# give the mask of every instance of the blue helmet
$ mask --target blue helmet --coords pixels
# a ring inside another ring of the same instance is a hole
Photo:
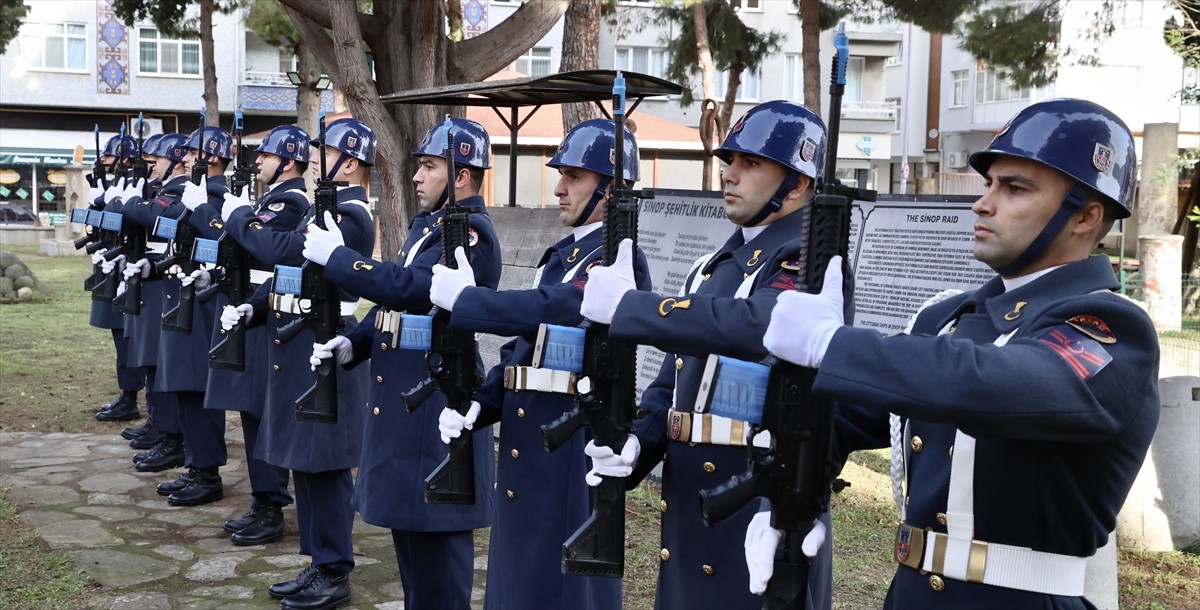
[[[100,156],[111,156],[130,159],[134,159],[138,156],[136,140],[131,136],[127,136],[116,135],[111,137],[105,145]]]
[[[727,163],[732,161],[732,152],[742,152],[767,158],[813,179],[820,178],[823,167],[827,137],[826,125],[818,115],[799,103],[782,100],[774,100],[757,105],[741,117],[730,129],[720,147],[712,153]]]
[[[206,154],[228,160],[233,160],[232,152],[233,140],[230,134],[221,127],[204,127],[203,147]],[[191,134],[187,141],[186,148],[199,150],[201,146],[200,130],[198,129]]]
[[[1081,184],[1097,192],[1120,209],[1124,218],[1132,213],[1137,163],[1133,135],[1124,122],[1111,111],[1091,101],[1063,98],[1042,101],[1031,105],[1021,111],[1003,127],[986,149],[972,154],[969,160],[971,166],[981,174],[985,174],[998,154],[1033,160],[1060,171]]]
[[[554,168],[565,167],[574,167],[590,170],[610,178],[615,176],[615,123],[608,119],[593,119],[579,123],[569,131],[546,166]],[[640,179],[638,146],[632,133],[625,128],[623,144],[624,153],[623,178],[634,183]]]
[[[263,140],[262,144],[258,147],[257,152],[272,154],[287,159],[291,159],[299,163],[309,163],[310,157],[309,135],[302,129],[292,125],[282,125],[276,127],[269,132]]]
[[[177,163],[182,162],[187,150],[187,144],[188,138],[182,134],[176,133],[162,134],[157,142],[155,150],[151,153]]]
[[[490,139],[485,129],[477,122],[464,118],[451,118],[451,135],[455,145],[454,155],[455,165],[472,167],[485,170],[490,168]],[[431,128],[422,142],[414,152],[414,156],[444,156],[446,143],[443,123],[438,123]]]
[[[142,151],[143,155],[158,156],[157,147],[158,142],[164,134],[154,134],[145,138],[142,145]]]
[[[326,127],[325,141],[326,145],[360,161],[369,166],[374,166],[376,143],[376,138],[372,129],[361,121],[351,118],[342,118],[329,123]],[[313,146],[320,146],[319,140],[313,140],[309,143]]]

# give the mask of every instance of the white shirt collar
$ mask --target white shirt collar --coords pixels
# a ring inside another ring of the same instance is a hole
[[[583,238],[601,227],[603,221],[598,221],[593,223],[587,224],[580,227],[574,227],[572,230],[572,234],[576,242],[582,240]]]
[[[749,227],[741,227],[742,234],[745,242],[748,243],[750,242],[764,231],[769,225],[759,225],[761,226]]]
[[[1004,284],[1006,292],[1014,290],[1028,284],[1045,275],[1065,265],[1058,265],[1019,277],[1013,278],[1001,278]]]

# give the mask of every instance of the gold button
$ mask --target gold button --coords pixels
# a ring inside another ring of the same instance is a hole
[[[281,369],[280,365],[276,364],[272,366],[273,370],[277,372],[281,370]]]
[[[281,345],[282,341],[279,339],[275,339],[274,342],[275,345]]]
[[[948,453],[950,458],[952,459],[953,457],[954,449],[953,445],[949,448],[949,452]]]
[[[276,312],[275,315],[275,319],[279,320],[282,317],[280,312]]]
[[[513,499],[515,498],[515,492],[511,489],[506,492],[508,498]]]
[[[662,548],[660,552],[660,559],[663,561],[668,561],[670,558],[670,553],[668,549]]]
[[[711,576],[715,574],[715,569],[710,565],[706,564],[702,566],[703,572],[707,575]]]
[[[716,465],[711,462],[704,462],[703,467],[704,471],[710,474],[716,472]]]
[[[228,334],[227,333],[227,331],[223,328],[219,330],[219,334],[224,335]]]
[[[527,415],[526,414],[525,410],[522,408],[518,408],[517,414],[519,418],[523,418]]]
[[[660,508],[661,512],[667,512],[668,508],[668,503],[664,500],[660,500]]]
[[[684,362],[682,358],[677,358],[676,362],[675,360],[675,365],[677,370],[683,370],[684,366]]]
[[[945,584],[942,578],[936,574],[930,576],[930,585],[933,590],[939,592],[943,591],[945,588]]]
[[[169,294],[165,296],[167,300],[172,300],[172,295]]]
[[[426,227],[424,228],[423,229],[423,234],[428,234],[430,230],[428,229],[430,228]]]
[[[381,376],[377,376],[376,379],[377,383],[383,383],[383,377]]]
[[[947,525],[947,517],[945,513],[938,512],[936,516],[937,522],[942,525]]]
[[[373,414],[377,416],[378,415],[380,414],[380,410],[378,407],[374,407],[373,410]]]
[[[379,347],[381,351],[386,351],[388,348],[388,344],[385,342],[381,342]]]
[[[511,456],[515,459],[519,458],[520,456],[520,452],[516,449],[512,449],[511,452]]]
[[[924,446],[923,441],[919,436],[913,436],[911,440],[911,447],[913,451],[919,453],[923,450]]]

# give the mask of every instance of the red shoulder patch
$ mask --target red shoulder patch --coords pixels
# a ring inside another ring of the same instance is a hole
[[[1115,336],[1107,324],[1097,317],[1092,315],[1085,314],[1074,317],[1066,321],[1066,323],[1091,338],[1102,343],[1111,344],[1116,342]]]
[[[1037,336],[1037,340],[1053,349],[1071,368],[1081,380],[1086,380],[1100,371],[1113,359],[1100,343],[1086,335],[1071,325],[1063,324],[1049,329]]]

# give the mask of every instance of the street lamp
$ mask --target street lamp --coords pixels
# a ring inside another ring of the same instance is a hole
[[[319,91],[329,89],[333,84],[331,79],[327,75],[323,74],[319,76],[314,88]],[[297,71],[288,71],[286,74],[287,78],[291,84],[298,87],[303,84],[303,80]]]

